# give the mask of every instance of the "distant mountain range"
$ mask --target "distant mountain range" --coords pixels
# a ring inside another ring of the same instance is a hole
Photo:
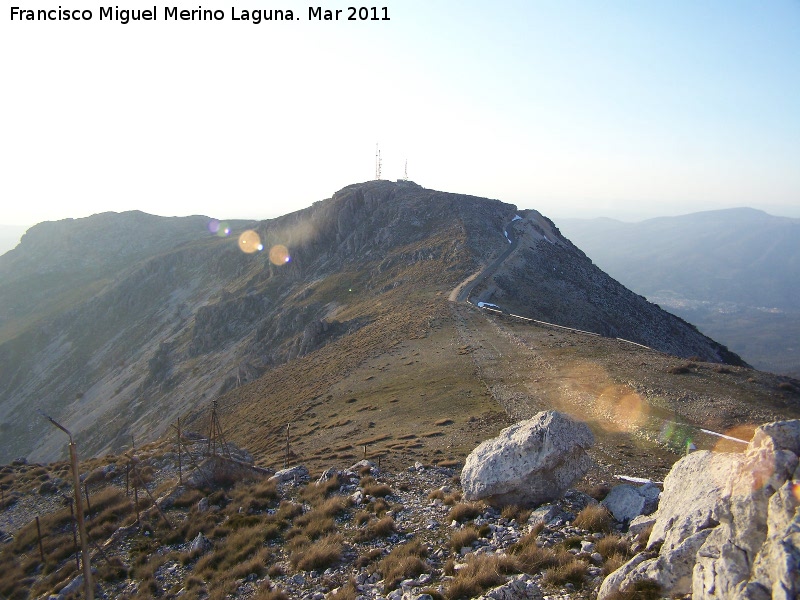
[[[74,431],[88,455],[121,449],[135,439],[150,439],[163,433],[172,421],[252,381],[256,390],[265,376],[284,383],[255,398],[274,404],[266,413],[297,405],[298,397],[314,398],[329,391],[345,374],[403,341],[424,338],[443,323],[455,335],[451,306],[466,304],[447,302],[456,285],[494,265],[473,291],[471,299],[493,302],[510,312],[615,338],[620,337],[676,356],[743,366],[741,359],[682,320],[654,306],[606,275],[539,213],[494,200],[428,190],[410,182],[372,181],[347,187],[301,211],[263,222],[230,222],[231,236],[224,236],[208,217],[162,218],[138,212],[101,214],[88,218],[38,224],[26,233],[19,246],[0,259],[0,464],[22,454],[37,460],[57,458],[63,451],[63,436],[35,413],[39,407]],[[249,411],[237,429],[242,436],[263,418]],[[459,388],[448,385],[444,398]]]
[[[739,208],[652,219],[636,223],[626,223],[610,219],[560,219],[557,224],[562,233],[590,256],[598,266],[631,289],[695,324],[704,332],[725,344],[758,368],[796,376],[800,375],[800,225],[800,219],[773,216],[751,208]]]

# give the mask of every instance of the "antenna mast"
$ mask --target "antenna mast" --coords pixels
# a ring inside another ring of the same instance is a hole
[[[376,143],[376,163],[375,167],[376,169],[376,179],[379,180],[381,179],[381,171],[382,163],[378,143]]]
[[[407,158],[405,161],[404,180],[404,181],[408,181],[407,164]]]

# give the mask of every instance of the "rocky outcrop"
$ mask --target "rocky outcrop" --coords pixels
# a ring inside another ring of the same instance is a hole
[[[655,556],[638,555],[605,580],[598,595],[599,600],[610,597],[615,591],[632,589],[642,580],[654,582],[668,595],[691,594],[694,599],[731,599],[750,600],[796,598],[800,595],[800,495],[800,419],[768,424],[757,429],[744,454],[696,452],[680,460],[665,479],[663,492],[648,546],[649,551],[658,551]]]
[[[587,425],[556,411],[545,411],[539,413],[530,420],[518,423],[501,431],[499,437],[482,442],[467,458],[461,477],[465,498],[471,500],[484,499],[495,505],[517,504],[522,505],[535,505],[559,498],[574,481],[582,476],[591,468],[592,462],[586,451],[595,441]]]

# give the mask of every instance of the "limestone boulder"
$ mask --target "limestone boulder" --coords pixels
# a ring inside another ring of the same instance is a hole
[[[613,487],[601,504],[609,510],[616,521],[626,523],[641,515],[651,514],[656,509],[660,495],[660,489],[651,483],[640,486],[624,484]]]
[[[470,500],[485,500],[492,504],[500,506],[512,504],[525,505],[535,505],[554,500],[562,496],[569,486],[588,471],[593,463],[586,450],[594,444],[594,438],[587,425],[556,411],[545,411],[539,413],[529,420],[518,423],[501,431],[498,437],[483,442],[468,456],[461,474],[461,480],[465,499]]]
[[[664,488],[648,543],[651,554],[640,554],[605,579],[597,597],[603,600],[618,591],[633,591],[639,581],[655,582],[667,596],[691,594],[694,600],[729,599],[735,600],[786,599],[800,597],[800,460],[800,420],[767,424],[758,428],[744,453],[695,452],[677,462],[665,479]]]

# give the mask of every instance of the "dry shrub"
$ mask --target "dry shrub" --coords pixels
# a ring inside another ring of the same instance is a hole
[[[582,587],[586,580],[588,575],[586,563],[573,557],[570,561],[562,565],[550,568],[545,571],[543,581],[545,584],[553,586],[560,586],[570,582],[577,587]]]
[[[392,493],[391,487],[385,484],[375,484],[364,487],[364,493],[370,496],[384,498]]]
[[[129,574],[129,569],[119,557],[113,556],[108,561],[102,560],[97,569],[97,578],[103,581],[110,582],[126,579]]]
[[[478,503],[463,503],[453,506],[453,507],[448,514],[447,521],[453,521],[462,522],[473,519],[481,514],[484,508]]]
[[[427,496],[428,500],[433,500],[438,499],[443,500],[445,497],[445,493],[440,489],[436,489],[428,494]]]
[[[266,572],[266,566],[272,557],[271,551],[267,548],[262,548],[254,557],[234,565],[230,572],[233,579],[237,580],[246,578],[249,574],[254,574],[258,577],[262,577]]]
[[[356,600],[360,595],[353,580],[348,582],[348,583],[340,587],[332,592],[329,597],[338,600]]]
[[[357,526],[361,526],[368,522],[371,518],[371,514],[365,511],[360,511],[355,514],[354,518],[354,522]]]
[[[688,365],[684,364],[685,365],[678,365],[668,368],[667,372],[671,374],[685,374],[691,372],[691,371]]]
[[[403,579],[414,577],[423,573],[428,567],[422,559],[427,556],[427,550],[417,539],[413,541],[397,546],[377,564],[376,568],[383,576],[385,584],[385,593],[394,588]]]
[[[446,592],[446,598],[454,600],[464,597],[471,598],[481,595],[486,590],[506,582],[505,574],[516,572],[518,568],[515,558],[505,555],[481,555],[469,560],[466,566],[457,571]]]
[[[379,517],[389,510],[390,506],[383,498],[379,498],[374,502],[369,502],[366,506],[366,510],[372,512]]]
[[[586,494],[598,501],[602,501],[607,496],[612,487],[604,483],[591,486],[586,490]]]
[[[302,505],[289,501],[285,500],[281,502],[275,515],[279,520],[286,521],[293,519],[302,514],[303,510]]]
[[[521,570],[527,573],[532,574],[538,573],[543,569],[557,568],[567,564],[574,560],[574,556],[563,548],[543,548],[534,543],[525,546],[514,552]]]
[[[199,490],[192,488],[186,488],[181,495],[174,499],[173,504],[173,508],[187,508],[195,505],[205,496]]]
[[[501,516],[509,520],[514,520],[518,523],[525,523],[528,519],[532,511],[524,507],[517,505],[507,505],[502,508]]]
[[[573,526],[583,529],[595,532],[606,532],[610,531],[612,518],[610,513],[604,506],[597,504],[590,504],[580,511],[573,522]]]
[[[456,504],[456,503],[460,501],[462,496],[460,492],[455,492],[445,496],[443,502],[445,505],[452,506]]]
[[[290,556],[290,562],[295,569],[303,571],[323,570],[337,562],[341,557],[343,548],[340,536],[336,535],[329,535],[308,546],[295,550]]]
[[[395,523],[392,517],[387,516],[368,525],[368,527],[364,530],[357,532],[355,539],[358,542],[368,541],[380,537],[386,537],[393,533],[396,530]]]
[[[471,546],[471,544],[479,538],[477,530],[473,527],[466,527],[452,533],[450,539],[450,548],[455,552],[459,552],[461,548]]]
[[[641,579],[633,583],[624,591],[618,590],[606,596],[606,600],[658,600],[663,597],[663,592],[659,584],[653,581]]]
[[[620,554],[626,557],[630,552],[628,543],[625,539],[618,535],[609,535],[599,540],[596,544],[596,551],[602,555],[605,560],[615,554]]]
[[[258,591],[255,597],[254,595],[254,600],[290,600],[289,596],[286,593],[279,589],[272,589],[268,586],[271,584],[266,584],[265,588]]]
[[[370,550],[359,556],[355,563],[355,567],[358,569],[365,567],[381,556],[382,556],[382,551],[376,548]]]
[[[617,553],[613,554],[606,559],[602,572],[603,576],[606,576],[620,568],[628,560],[626,556],[622,554]]]

